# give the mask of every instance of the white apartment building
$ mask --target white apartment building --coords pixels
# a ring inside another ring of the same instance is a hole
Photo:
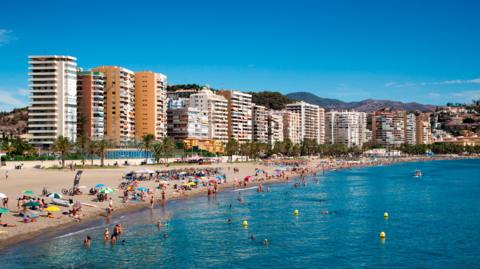
[[[366,123],[367,125],[366,113],[362,112],[345,112],[331,111],[326,113],[325,114],[325,135],[326,143],[331,144],[343,144],[352,147],[356,146],[361,147],[366,141]]]
[[[227,99],[228,103],[228,134],[229,138],[234,139],[240,143],[250,142],[252,139],[253,128],[252,127],[252,98],[251,94],[245,93],[239,91],[231,90],[222,90],[217,93],[223,96]]]
[[[197,93],[190,95],[189,100],[189,106],[197,108],[201,111],[206,111],[208,115],[209,126],[208,127],[208,138],[211,139],[220,141],[224,143],[228,142],[228,102],[226,98],[220,95],[215,94],[208,87],[203,87],[201,91]]]
[[[31,104],[29,108],[28,128],[28,132],[31,137],[30,143],[39,149],[49,149],[58,136],[64,136],[74,143],[77,135],[77,102],[76,97],[77,67],[76,58],[69,56],[49,55],[51,56],[29,56],[29,86],[31,97]]]
[[[416,117],[414,113],[408,113],[407,115],[406,113],[405,126],[405,134],[406,144],[414,145],[417,144],[416,131]]]
[[[319,144],[323,144],[325,139],[325,120],[324,109],[316,105],[310,104],[302,101],[286,105],[287,110],[299,114],[299,129],[301,140],[310,139],[317,141]]]
[[[298,144],[302,141],[300,130],[300,118],[299,114],[291,111],[283,110],[282,109],[281,113],[283,117],[283,136],[284,140],[288,139],[294,144]]]
[[[263,143],[267,143],[268,139],[268,117],[269,117],[267,108],[263,106],[259,105],[253,105],[253,115],[252,119],[253,125],[253,140],[259,142]]]
[[[269,112],[268,119],[268,143],[273,146],[275,143],[280,142],[284,140],[284,132],[283,117],[283,113],[280,111],[274,111],[270,110]]]

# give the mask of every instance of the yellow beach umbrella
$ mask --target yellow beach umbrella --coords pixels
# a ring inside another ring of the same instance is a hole
[[[45,209],[45,210],[49,212],[56,212],[60,211],[60,208],[56,206],[50,206]]]

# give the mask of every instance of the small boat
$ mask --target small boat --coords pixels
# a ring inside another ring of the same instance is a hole
[[[422,177],[422,173],[421,170],[418,169],[416,170],[415,171],[414,177],[417,178]]]

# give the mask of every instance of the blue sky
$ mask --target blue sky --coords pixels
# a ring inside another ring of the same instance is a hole
[[[323,97],[352,101],[370,98],[420,102],[434,104],[444,104],[449,101],[467,102],[474,98],[480,98],[480,1],[379,1],[280,1],[243,0],[199,1],[107,1],[32,1],[3,1],[0,10],[0,111],[28,104],[27,56],[39,54],[63,54],[77,56],[79,66],[87,68],[103,65],[120,65],[135,71],[150,70],[167,74],[170,83],[193,83],[208,84],[215,88],[237,89],[247,91],[274,90],[286,93],[297,91],[309,91]]]

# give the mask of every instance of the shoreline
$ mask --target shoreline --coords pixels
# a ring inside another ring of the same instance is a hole
[[[81,222],[76,222],[68,218],[64,218],[55,225],[50,225],[26,232],[0,239],[0,252],[4,249],[18,245],[44,236],[48,237],[54,233],[61,232],[71,229],[76,226],[88,226],[92,223],[101,220],[105,220],[106,216],[103,209],[99,212],[90,212],[84,215]],[[365,163],[361,163],[357,165],[347,166],[343,163],[326,167],[322,167],[319,162],[316,166],[312,166],[314,160],[309,160],[307,165],[301,167],[312,169],[309,173],[328,172],[350,169],[373,167],[413,162],[458,160],[473,159],[479,159],[479,156],[438,156],[434,157],[414,156],[410,157],[396,158],[379,161]],[[207,187],[203,187],[186,192],[185,196],[173,195],[172,192],[168,192],[166,200],[162,206],[157,196],[155,207],[166,206],[168,202],[190,199],[203,195],[207,195]],[[110,216],[111,219],[134,212],[149,209],[148,202],[138,202],[136,205],[130,202],[116,207],[114,212]],[[218,192],[233,190],[238,189],[250,188],[259,184],[258,182],[248,182],[246,186],[241,188],[235,187],[231,177],[228,182],[218,186]],[[290,171],[288,175],[289,179],[286,180],[280,177],[269,180],[265,180],[260,182],[265,185],[287,183],[301,176]],[[248,163],[253,167],[259,167],[265,169],[274,168],[274,166],[268,166],[258,163]],[[234,166],[238,164],[233,163],[228,165]],[[211,166],[204,166],[206,168]]]

